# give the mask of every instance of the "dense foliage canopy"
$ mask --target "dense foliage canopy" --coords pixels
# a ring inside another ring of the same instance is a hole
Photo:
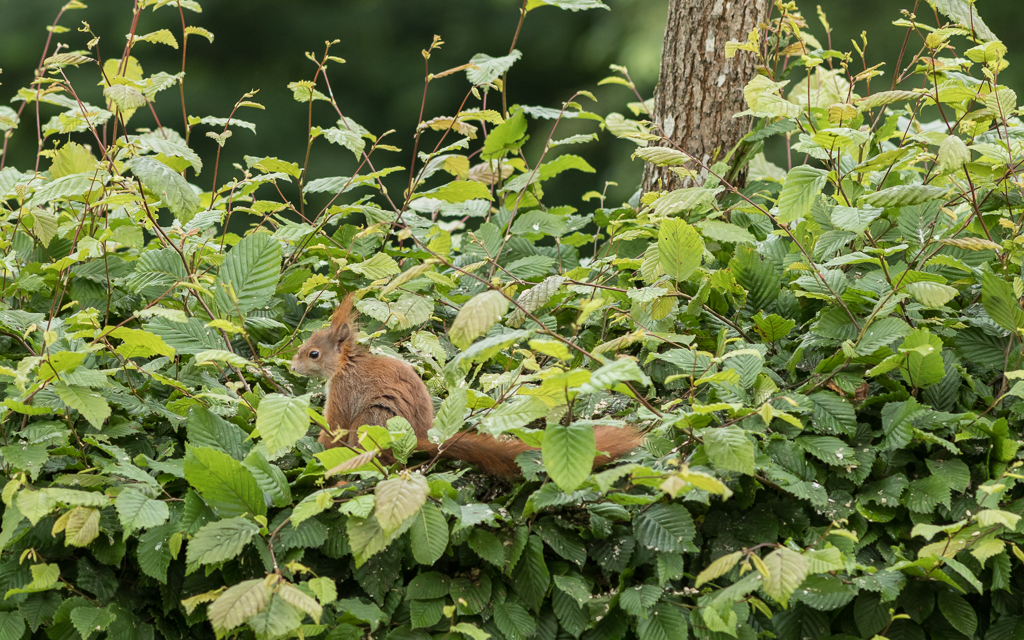
[[[140,0],[125,52],[69,51],[49,43],[37,78],[0,109],[0,131],[39,138],[39,158],[0,160],[0,417],[4,484],[0,550],[0,640],[45,634],[53,640],[249,637],[542,639],[844,637],[1014,639],[1024,637],[1021,531],[1020,430],[1024,407],[1022,242],[1024,132],[1014,91],[998,83],[1006,52],[967,1],[934,0],[945,26],[901,18],[910,45],[886,75],[820,43],[793,5],[778,3],[771,22],[725,54],[757,56],[762,72],[743,89],[755,131],[724,161],[709,166],[670,146],[642,120],[650,103],[638,96],[631,115],[592,113],[585,90],[558,107],[517,104],[504,83],[522,54],[480,55],[455,69],[433,69],[428,48],[425,84],[468,81],[465,100],[441,115],[422,114],[415,139],[399,142],[348,119],[331,83],[332,45],[311,57],[311,77],[289,85],[308,124],[308,145],[335,145],[361,162],[352,177],[267,154],[230,168],[193,152],[189,140],[205,134],[224,147],[259,105],[250,94],[223,116],[188,115],[184,75],[144,70],[145,46],[173,46],[214,35],[189,23],[196,1]],[[323,384],[290,373],[290,354],[351,290],[363,319],[362,343],[415,365],[437,400],[432,436],[442,442],[466,427],[537,446],[519,457],[525,478],[513,483],[419,455],[406,420],[360,429],[363,450],[321,448]],[[634,141],[638,160],[673,167],[697,186],[611,203],[599,184],[576,205],[544,201],[548,181],[585,180],[594,169],[575,149],[600,133]],[[592,473],[593,425],[627,423],[646,429],[645,445],[615,466]],[[542,12],[604,8],[595,0],[527,0],[521,19]],[[150,10],[181,11],[183,30],[144,32]],[[98,87],[68,82],[69,66],[93,70]],[[530,135],[546,141],[538,158],[521,152]],[[565,122],[592,123],[590,133],[560,134]],[[373,452],[389,446],[399,463],[385,467]],[[607,81],[634,88],[624,67]],[[782,169],[759,152],[776,144]],[[750,181],[741,189],[729,180],[743,167]]]

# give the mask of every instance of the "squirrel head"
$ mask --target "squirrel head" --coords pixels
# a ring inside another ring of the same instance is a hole
[[[292,371],[304,376],[332,378],[343,371],[350,361],[353,351],[357,348],[356,339],[358,328],[355,322],[357,315],[353,310],[353,297],[350,293],[334,311],[330,325],[313,333],[299,348],[291,363]]]

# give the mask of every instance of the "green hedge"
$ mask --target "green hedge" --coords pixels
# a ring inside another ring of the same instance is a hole
[[[204,134],[227,146],[255,97],[246,95],[228,117],[188,117],[178,130],[180,74],[148,73],[136,58],[49,47],[38,79],[0,110],[4,135],[38,136],[41,160],[4,157],[0,177],[0,417],[4,484],[0,550],[0,638],[148,640],[161,637],[558,639],[795,638],[1024,638],[1019,437],[1024,409],[1022,246],[1024,133],[1014,91],[997,83],[1005,50],[963,0],[934,2],[958,27],[899,20],[911,44],[892,68],[861,70],[857,56],[826,49],[791,5],[776,7],[771,25],[725,51],[758,57],[762,72],[744,90],[754,128],[737,152],[750,177],[743,189],[723,181],[728,164],[705,166],[662,140],[635,103],[638,119],[586,110],[584,90],[559,107],[517,105],[503,86],[519,55],[473,57],[472,66],[426,77],[426,82],[467,82],[467,101],[423,122],[402,151],[347,118],[328,81],[340,59],[315,56],[311,79],[290,84],[314,144],[354,158],[355,175],[307,179],[331,170],[267,155],[231,168],[192,152],[188,140]],[[288,371],[293,351],[349,291],[356,291],[364,345],[414,364],[438,402],[433,435],[443,441],[464,428],[522,440],[540,449],[520,456],[525,478],[513,483],[411,452],[409,425],[402,419],[361,430],[364,445],[389,444],[400,462],[388,468],[354,450],[321,448],[323,385]],[[543,202],[548,180],[585,180],[595,169],[576,151],[600,133],[634,141],[638,160],[672,167],[697,185],[614,205],[595,188],[576,204]],[[595,423],[643,427],[646,443],[620,464],[591,474]],[[143,34],[150,9],[175,10],[179,2],[148,1],[137,6],[128,52],[211,36],[199,27]],[[596,0],[529,0],[521,17],[562,9],[602,8]],[[67,67],[92,70],[91,82],[70,84]],[[547,141],[537,158],[521,151],[529,136]],[[590,125],[590,133],[560,134],[570,118]],[[624,69],[610,80],[632,87]]]

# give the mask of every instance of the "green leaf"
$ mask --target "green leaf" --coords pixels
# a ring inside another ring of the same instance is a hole
[[[510,327],[517,328],[521,326],[526,318],[524,311],[528,313],[532,313],[546,305],[559,290],[565,279],[563,276],[551,276],[521,293],[517,300],[518,305],[508,316],[507,323]]]
[[[789,223],[808,216],[815,198],[820,194],[825,184],[827,176],[827,171],[806,165],[800,165],[790,170],[785,180],[778,202],[778,211],[777,220],[781,223]]]
[[[371,280],[378,280],[400,273],[401,271],[396,262],[389,255],[382,253],[378,253],[370,258],[362,262],[349,265],[348,268],[357,273]]]
[[[512,586],[522,602],[535,611],[539,611],[547,593],[551,580],[551,574],[544,560],[543,543],[540,537],[536,535],[530,535],[522,554],[512,573]]]
[[[271,455],[291,449],[299,439],[305,436],[309,426],[309,396],[292,397],[274,393],[265,395],[260,401],[257,413],[256,426]]]
[[[593,428],[586,425],[576,425],[564,426],[554,423],[546,426],[542,450],[542,454],[545,468],[552,480],[566,493],[570,493],[580,487],[590,475],[593,467],[593,460],[597,453]]]
[[[941,198],[949,191],[945,188],[930,185],[912,184],[894,186],[861,196],[860,202],[867,205],[884,209],[905,207],[920,204]]]
[[[532,615],[521,606],[513,602],[507,602],[494,604],[494,621],[508,640],[525,640],[535,635],[537,631],[537,623]]]
[[[762,587],[764,591],[784,608],[788,607],[789,600],[796,589],[804,580],[808,571],[807,561],[803,556],[785,547],[781,547],[764,557],[764,564],[769,572],[769,576],[764,576]]]
[[[848,400],[834,393],[826,391],[819,391],[809,396],[813,406],[814,427],[819,431],[833,435],[842,435],[853,436],[857,430],[857,419],[852,405]]]
[[[419,473],[410,473],[378,483],[375,489],[376,515],[377,520],[385,533],[389,534],[395,531],[422,508],[431,489],[425,477]]]
[[[500,568],[504,568],[506,560],[505,549],[501,542],[496,535],[483,529],[475,528],[472,531],[467,542],[468,546],[480,557],[496,567]]]
[[[489,290],[475,296],[463,305],[448,331],[449,337],[454,345],[462,349],[466,348],[475,340],[486,333],[494,324],[498,322],[507,309],[508,302],[501,292],[496,290]]]
[[[705,237],[718,242],[756,244],[757,240],[755,236],[748,231],[736,225],[716,220],[706,220],[695,223],[701,234]]]
[[[86,547],[99,536],[100,513],[98,509],[86,507],[76,507],[70,511],[65,531],[65,546]]]
[[[759,312],[753,319],[757,331],[766,342],[774,342],[780,340],[788,335],[796,325],[795,321],[783,318],[776,314],[772,314],[765,316]]]
[[[533,396],[527,396],[515,402],[504,402],[495,407],[485,418],[481,430],[497,436],[516,428],[522,427],[539,418],[543,417],[549,413],[549,408],[540,398]]]
[[[513,50],[510,54],[496,58],[485,54],[477,54],[472,57],[469,62],[478,68],[471,68],[466,71],[468,81],[473,85],[489,84],[509,70],[522,56],[521,51]]]
[[[108,609],[88,605],[74,608],[70,613],[70,619],[74,627],[83,638],[87,639],[97,632],[101,632],[105,631],[117,616]]]
[[[159,134],[144,136],[140,141],[141,146],[153,153],[160,154],[166,156],[183,158],[192,166],[195,171],[196,175],[200,174],[203,168],[203,164],[199,155],[197,154],[182,141],[162,138]]]
[[[754,474],[755,448],[754,444],[742,429],[731,427],[713,428],[704,433],[704,449],[706,454],[717,467],[749,475]]]
[[[210,523],[201,528],[189,542],[187,549],[187,561],[190,565],[220,563],[236,557],[245,547],[259,530],[257,525],[240,516]]]
[[[0,612],[0,640],[19,640],[25,632],[25,623],[24,618],[19,611],[9,611],[7,612]]]
[[[779,295],[781,287],[779,277],[771,263],[761,257],[754,248],[745,246],[737,246],[733,259],[729,262],[729,268],[735,277],[737,283],[747,291],[747,299],[746,308],[753,314],[769,308]]]
[[[660,262],[666,274],[679,281],[686,280],[701,264],[704,248],[704,244],[696,230],[684,221],[676,218],[670,218],[662,221],[658,236],[658,249]]]
[[[742,550],[722,556],[705,567],[696,577],[695,588],[699,588],[703,584],[709,582],[718,578],[732,570],[739,561],[743,554]]]
[[[34,526],[44,517],[53,511],[56,507],[56,500],[46,491],[37,491],[29,489],[23,489],[16,494],[16,500],[17,508],[30,522]]]
[[[1011,285],[994,274],[984,273],[982,277],[982,304],[991,319],[1004,329],[1015,333],[1020,329],[1024,328],[1024,313],[1015,294]]]
[[[949,173],[958,170],[971,160],[971,152],[964,141],[956,135],[949,135],[939,146],[937,158],[939,170],[944,173]]]
[[[222,593],[208,608],[207,615],[215,631],[223,633],[239,626],[249,618],[264,610],[267,605],[270,596],[270,592],[263,578],[244,581],[231,587]]]
[[[639,640],[670,640],[689,637],[687,621],[677,607],[667,600],[657,603],[646,618],[641,618],[637,624],[637,636]]]
[[[164,523],[169,517],[169,509],[166,503],[161,501],[152,499],[140,491],[129,487],[122,489],[115,502],[116,510],[125,533],[125,539],[135,530],[158,526]]]
[[[84,387],[57,382],[53,386],[60,399],[70,408],[77,410],[95,429],[102,429],[103,424],[111,414],[111,410],[106,400],[103,396]]]
[[[922,281],[909,284],[906,289],[917,301],[928,308],[937,309],[941,308],[947,303],[956,297],[959,292],[956,288],[946,285],[933,282]]]
[[[866,230],[870,223],[879,217],[885,211],[881,208],[869,207],[858,208],[842,206],[836,206],[831,215],[831,221],[837,229],[854,232],[859,234]]]
[[[363,565],[374,555],[385,549],[392,540],[385,532],[375,517],[364,518],[350,517],[346,524],[350,547],[357,568]]]
[[[151,357],[155,355],[161,355],[171,357],[175,356],[175,350],[164,342],[162,338],[147,331],[120,327],[107,334],[114,338],[122,340],[122,344],[117,347],[116,352],[126,358],[141,357]]]
[[[441,512],[435,505],[429,503],[424,505],[414,517],[410,532],[411,545],[413,556],[419,564],[431,566],[440,559],[448,545],[449,531],[447,523]]]
[[[476,199],[493,200],[490,190],[482,183],[474,181],[462,180],[449,183],[429,191],[417,195],[452,203],[458,203]]]
[[[331,143],[340,145],[352,152],[357,160],[361,160],[369,132],[350,118],[339,120],[336,127],[329,128],[323,131],[324,137]],[[290,163],[289,172],[293,177],[299,178],[299,171],[296,163]]]
[[[629,358],[623,358],[609,362],[591,374],[590,379],[579,387],[580,392],[584,394],[594,393],[606,389],[627,390],[621,383],[629,381],[636,381],[648,386],[651,382],[650,378],[643,372],[635,361]]]
[[[973,4],[963,0],[932,0],[931,4],[938,10],[953,21],[968,29],[972,29],[982,40],[995,41],[999,39],[984,22]]]
[[[99,188],[106,179],[102,173],[99,178],[94,170],[89,172],[64,176],[46,184],[36,190],[27,204],[31,207],[42,206],[61,198],[82,196],[88,194],[95,188]]]
[[[223,518],[228,518],[250,514],[260,516],[266,515],[267,511],[262,492],[251,474],[242,464],[225,453],[206,447],[194,447],[186,445],[184,468],[185,478],[203,497],[209,506]]]
[[[162,202],[182,224],[189,222],[199,210],[201,205],[199,197],[188,182],[180,175],[167,165],[154,158],[146,156],[140,156],[129,161],[128,165],[132,171],[149,191],[160,197]]]
[[[651,550],[661,553],[676,553],[689,550],[696,531],[693,520],[688,510],[680,504],[657,503],[637,517],[634,523],[634,530],[637,542]]]
[[[854,448],[838,438],[828,436],[809,435],[800,437],[795,440],[797,445],[823,462],[831,466],[844,467],[856,466],[858,464],[855,458]]]
[[[222,314],[244,316],[253,310],[266,305],[274,294],[280,277],[282,255],[281,244],[267,233],[256,232],[243,238],[228,252],[220,269],[214,284],[217,305]]]
[[[248,434],[238,426],[222,418],[203,406],[196,406],[189,409],[186,429],[187,441],[194,446],[200,446],[213,448],[228,454],[238,460],[244,459],[252,444],[247,442]]]
[[[524,110],[519,109],[504,122],[493,129],[488,135],[484,143],[481,156],[482,160],[492,160],[504,156],[507,152],[521,147],[526,140],[527,121]]]
[[[978,625],[977,615],[972,605],[960,595],[946,591],[940,591],[938,595],[938,608],[951,626],[969,638],[973,638]]]
[[[904,341],[900,348],[901,353],[906,353],[906,360],[901,366],[900,371],[903,378],[911,387],[924,388],[940,382],[946,373],[941,355],[942,347],[941,337],[933,335],[925,328],[919,328],[910,333]]]
[[[5,464],[9,465],[15,469],[28,473],[33,481],[37,479],[49,457],[46,444],[36,444],[32,445],[12,445],[0,447],[0,454]]]
[[[269,501],[279,508],[285,507],[292,503],[292,497],[287,478],[279,466],[270,464],[264,456],[257,450],[253,450],[244,458],[243,465],[252,474],[258,485]],[[300,502],[292,516],[292,522],[297,526],[302,520],[297,520],[297,514],[299,507],[302,503]]]
[[[688,187],[672,191],[656,199],[651,205],[655,214],[660,217],[667,217],[680,213],[701,209],[713,202],[723,188],[710,189],[701,187]],[[660,147],[647,147],[636,151],[634,155],[641,157],[655,164],[670,166],[682,164],[686,161],[686,156],[677,151]]]

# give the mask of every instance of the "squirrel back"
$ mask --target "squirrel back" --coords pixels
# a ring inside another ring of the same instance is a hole
[[[330,326],[315,332],[298,350],[291,363],[292,370],[300,375],[328,378],[325,417],[333,433],[322,432],[318,441],[326,448],[358,445],[357,428],[363,425],[385,425],[388,419],[399,415],[409,421],[417,438],[417,448],[440,457],[465,461],[495,476],[520,476],[521,471],[515,460],[520,453],[535,449],[516,439],[497,439],[492,436],[468,431],[457,433],[439,447],[428,440],[427,433],[433,422],[433,401],[424,383],[410,365],[398,359],[371,354],[356,343],[357,328],[351,293],[335,309]],[[595,427],[596,446],[600,454],[595,460],[595,466],[606,464],[640,445],[643,436],[632,427]]]

